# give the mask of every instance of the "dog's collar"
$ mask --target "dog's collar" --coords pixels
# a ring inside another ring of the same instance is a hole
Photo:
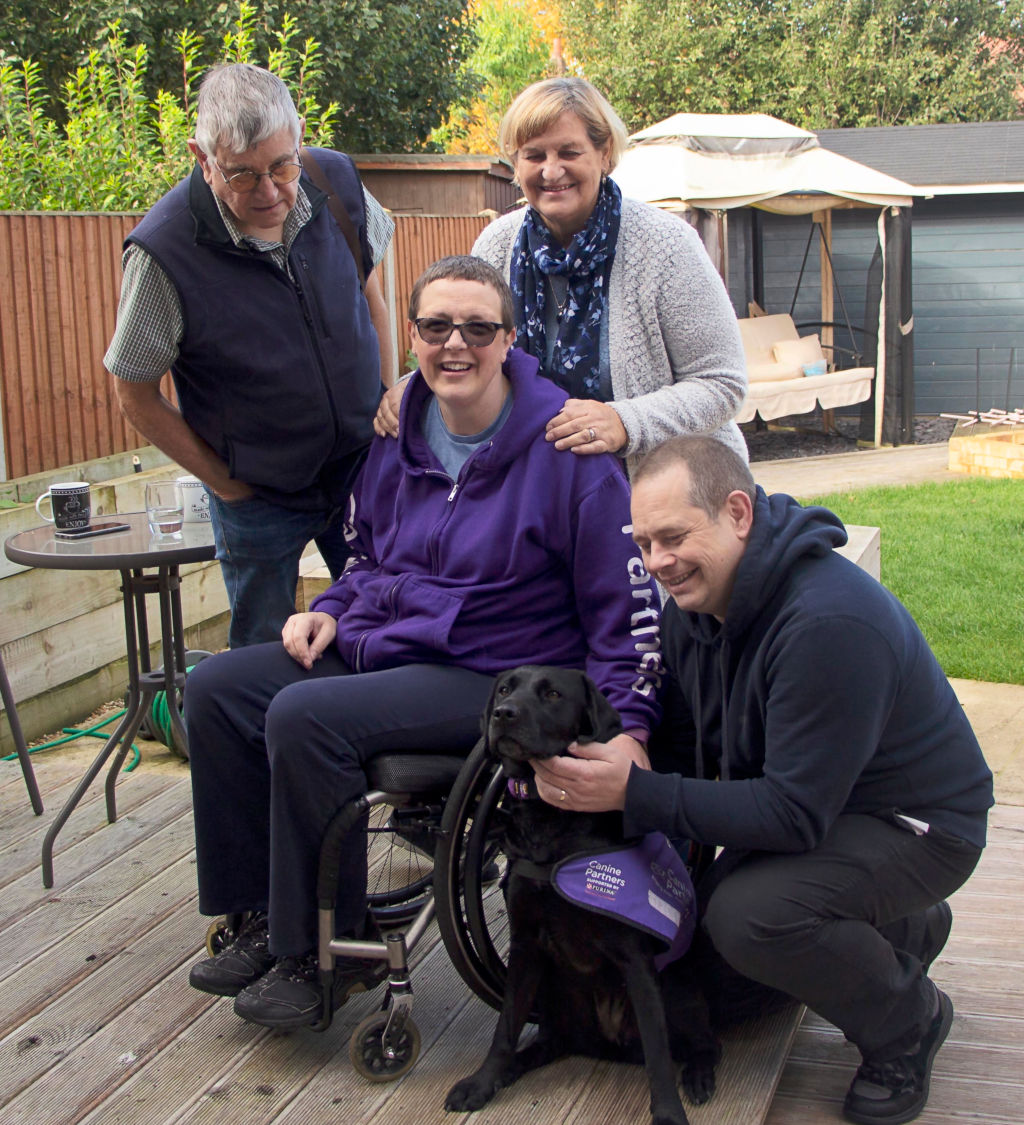
[[[540,795],[537,789],[534,777],[531,776],[527,778],[509,778],[507,784],[507,790],[513,797],[520,800],[529,799],[539,799]]]

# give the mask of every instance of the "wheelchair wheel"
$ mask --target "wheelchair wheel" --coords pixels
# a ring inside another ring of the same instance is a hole
[[[389,1011],[379,1011],[371,1015],[358,1024],[350,1039],[349,1047],[350,1059],[358,1073],[372,1082],[387,1082],[396,1080],[411,1070],[419,1056],[421,1044],[420,1033],[411,1018],[406,1018],[397,1037],[397,1041],[390,1050],[384,1048],[383,1034],[389,1018]]]
[[[441,806],[394,807],[383,803],[370,807],[367,827],[369,868],[367,889],[369,908],[375,920],[383,928],[405,925],[415,917],[431,890],[434,870],[434,858],[429,849],[433,847],[439,830]]]
[[[507,927],[504,890],[507,878],[507,862],[500,845],[498,828],[502,814],[501,802],[506,793],[506,782],[499,766],[487,755],[481,743],[471,754],[451,790],[442,822],[442,836],[436,853],[434,889],[437,903],[437,921],[447,952],[454,966],[470,988],[490,1006],[500,1009],[506,973]]]

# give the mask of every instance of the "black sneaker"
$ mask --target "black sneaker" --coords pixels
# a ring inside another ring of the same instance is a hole
[[[188,982],[196,989],[219,996],[235,996],[272,968],[276,959],[269,951],[268,920],[266,912],[254,912],[243,925],[235,939],[219,953],[192,966]]]
[[[234,1006],[235,1013],[244,1020],[273,1028],[290,1029],[314,1024],[321,1017],[323,993],[316,950],[301,956],[286,956],[279,958],[273,968],[238,994]],[[387,975],[387,965],[381,961],[370,961],[354,958],[337,958],[333,981],[333,1005],[338,1008],[352,995],[376,987]]]
[[[935,1056],[948,1034],[953,1021],[953,1006],[948,996],[936,987],[939,1009],[927,1032],[913,1051],[883,1062],[867,1060],[861,1065],[846,1095],[843,1110],[846,1119],[859,1125],[901,1125],[917,1117],[925,1107],[928,1098],[931,1068]]]

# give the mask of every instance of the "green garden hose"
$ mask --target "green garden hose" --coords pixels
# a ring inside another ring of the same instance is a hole
[[[101,729],[124,716],[125,708],[117,712],[89,727],[82,729],[71,727],[62,728],[63,736],[30,748],[28,752],[33,753],[55,747],[75,740],[81,737],[92,737],[106,740],[110,734]],[[124,767],[124,772],[130,772],[135,769],[141,759],[140,753],[136,745],[132,742],[131,747],[133,754],[132,760]],[[12,754],[1,759],[6,762],[17,759],[17,754]]]

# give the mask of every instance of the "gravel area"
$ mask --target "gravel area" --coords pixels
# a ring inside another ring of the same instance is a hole
[[[803,415],[773,420],[771,429],[757,429],[756,422],[744,423],[741,427],[748,445],[751,462],[826,455],[859,451],[857,437],[860,421],[854,417],[836,417],[837,434],[825,434],[821,428],[821,414],[818,410],[814,415]],[[914,444],[936,444],[946,442],[954,429],[955,421],[934,416],[918,416],[914,422]],[[773,427],[794,427],[794,429],[781,429]]]

